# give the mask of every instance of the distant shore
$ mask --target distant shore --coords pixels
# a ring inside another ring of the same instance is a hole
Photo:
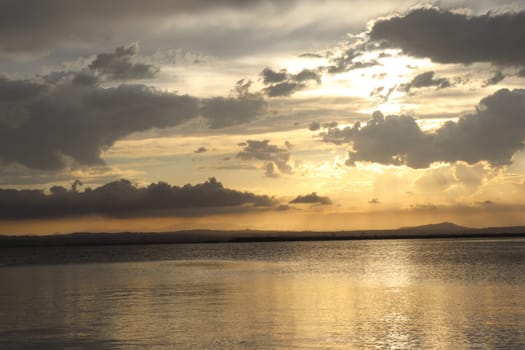
[[[496,238],[525,237],[525,226],[514,227],[467,228],[450,223],[441,223],[422,226],[383,230],[363,230],[326,232],[318,231],[256,231],[252,230],[234,231],[208,230],[192,230],[169,232],[138,232],[98,233],[82,232],[66,234],[58,234],[42,236],[33,236],[29,235],[21,236],[0,235],[0,248],[17,247],[62,246],[114,245],[169,244],[200,243],[221,243],[307,241],[354,240],[401,239],[458,238]]]

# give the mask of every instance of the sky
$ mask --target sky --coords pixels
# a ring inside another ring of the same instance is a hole
[[[84,231],[169,231],[191,229],[351,230],[393,228],[447,221],[471,227],[525,225],[525,1],[360,1],[150,0],[89,0],[4,0],[0,2],[0,234],[42,234]]]

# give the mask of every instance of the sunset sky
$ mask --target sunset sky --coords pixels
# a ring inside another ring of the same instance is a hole
[[[106,1],[54,0],[0,1],[0,234],[36,234],[81,231],[166,231],[203,228],[218,229],[337,230],[389,228],[448,221],[472,227],[525,225],[525,1],[503,1],[350,1],[122,0]]]

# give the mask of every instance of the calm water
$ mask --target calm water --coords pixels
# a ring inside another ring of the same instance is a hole
[[[439,349],[484,348],[525,349],[525,239],[469,240],[414,240],[256,243],[101,247],[0,249],[0,349],[264,349],[435,348]]]

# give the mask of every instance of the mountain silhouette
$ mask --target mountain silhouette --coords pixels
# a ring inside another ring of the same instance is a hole
[[[426,232],[430,231],[434,232],[438,231],[445,232],[455,232],[469,230],[470,228],[462,226],[449,222],[441,222],[443,223],[430,224],[418,226],[407,227],[403,227],[399,230],[422,231]]]

